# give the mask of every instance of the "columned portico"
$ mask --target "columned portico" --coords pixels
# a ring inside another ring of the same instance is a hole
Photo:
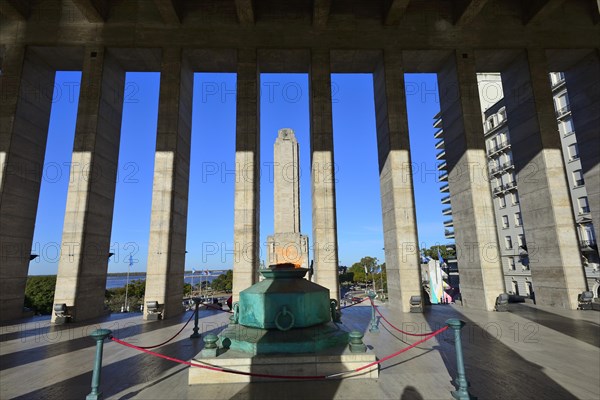
[[[108,50],[102,47],[90,46],[84,49],[82,78],[70,175],[59,265],[54,303],[68,305],[73,320],[84,320],[101,315],[103,311],[113,212],[117,166],[119,151],[125,72]]]
[[[310,75],[309,80],[310,102],[310,124],[311,128],[310,137],[312,193],[312,209],[314,270],[316,283],[329,289],[331,299],[339,299],[338,264],[338,255],[337,232],[335,186],[336,181],[335,172],[331,94],[331,71],[329,50],[313,49],[311,53]]]
[[[577,296],[586,288],[573,214],[569,194],[551,89],[549,82],[546,54],[543,50],[530,49],[522,52],[502,71],[502,79],[505,95],[506,110],[519,191],[519,195],[532,277],[535,284],[536,300],[539,304],[573,309],[577,308]]]
[[[460,272],[460,287],[463,305],[486,310],[493,310],[497,296],[505,291],[500,259],[488,171],[474,56],[471,50],[456,50],[445,62],[438,75],[441,112],[443,123],[446,157],[449,174],[448,178],[456,240],[457,256]]]
[[[236,120],[236,147],[235,168],[236,172],[234,210],[234,224],[233,299],[237,301],[239,293],[257,281],[260,246],[259,240],[260,158],[259,105],[259,78],[256,48],[238,49],[237,60],[237,97]]]
[[[6,47],[0,77],[0,247],[0,320],[16,319],[22,316],[25,288],[28,273],[47,137],[55,71],[30,49],[18,45]]]
[[[184,312],[181,305],[183,290],[185,263],[190,157],[192,107],[193,71],[188,61],[182,54],[182,48],[163,48],[154,172],[150,234],[145,301],[158,301],[161,308],[163,318],[168,318]],[[148,311],[145,306],[145,318]]]
[[[406,312],[410,310],[410,296],[421,295],[421,275],[412,174],[404,78],[404,69],[401,52],[385,51],[377,64],[373,77],[374,87],[380,181],[381,198],[388,294],[390,306]]]

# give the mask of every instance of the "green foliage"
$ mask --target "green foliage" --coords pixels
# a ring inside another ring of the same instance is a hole
[[[347,282],[353,282],[354,280],[354,273],[352,272],[346,272],[348,273],[340,274],[339,276],[339,280],[340,284],[343,284]]]
[[[146,285],[144,280],[134,280],[127,285],[127,303],[129,306],[130,311],[135,311],[139,310],[144,298]],[[120,312],[122,307],[125,305],[125,299],[126,287],[121,287],[119,288],[107,289],[106,292],[105,304],[112,312]]]
[[[25,291],[25,306],[41,314],[50,314],[52,313],[55,290],[56,282],[56,276],[30,276],[27,280]]]
[[[368,256],[363,258],[358,262],[353,264],[349,269],[347,275],[352,274],[351,280],[355,283],[357,283],[373,285],[373,280],[375,283],[375,289],[378,291],[382,290],[387,292],[387,281],[386,264],[384,263],[379,266],[377,258]],[[339,281],[343,282],[341,276]],[[365,266],[367,272],[365,274]]]
[[[441,255],[444,260],[452,259],[456,257],[456,255],[453,247],[448,247],[444,245],[436,245],[426,249],[422,250],[424,255],[432,258],[438,261],[438,248]]]
[[[212,281],[211,286],[214,291],[220,291],[231,292],[232,288],[233,274],[233,270],[229,270],[224,274],[220,275]]]

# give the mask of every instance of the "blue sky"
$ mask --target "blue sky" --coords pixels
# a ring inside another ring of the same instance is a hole
[[[235,96],[236,74],[195,74],[186,269],[230,268],[232,264],[234,171],[235,155]],[[372,79],[371,74],[333,74],[332,87],[339,253],[340,265],[350,265],[364,256],[373,256],[384,262],[382,223],[378,174]],[[145,271],[147,258],[160,74],[156,73],[127,73],[119,162],[111,243],[111,252],[115,253],[108,265],[110,272],[126,272],[130,253],[136,261],[132,271]],[[57,72],[47,149],[32,252],[41,256],[30,264],[29,274],[54,274],[57,270],[69,176],[69,165],[75,127],[78,93],[70,89],[79,85],[80,72]],[[294,129],[300,144],[301,192],[301,226],[304,234],[312,237],[309,137],[308,74],[261,74],[261,186],[260,235],[263,260],[266,237],[273,232],[273,188],[272,175],[273,145],[278,129],[286,127]],[[436,79],[433,74],[406,74],[406,85],[418,226],[420,242],[427,247],[444,242],[439,185],[436,180],[433,117],[439,110]]]

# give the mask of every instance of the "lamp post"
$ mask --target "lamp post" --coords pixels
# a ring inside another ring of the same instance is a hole
[[[128,268],[126,278],[126,290],[125,295],[124,310],[125,312],[129,312],[128,299],[128,291],[129,279],[130,269],[133,263],[132,255],[130,253]]]

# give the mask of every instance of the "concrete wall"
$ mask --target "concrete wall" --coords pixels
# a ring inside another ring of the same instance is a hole
[[[389,302],[393,308],[408,312],[410,308],[410,296],[422,295],[420,263],[412,175],[404,79],[404,72],[401,52],[385,52],[379,62],[374,74],[374,88],[381,199],[383,219],[385,256]]]
[[[82,320],[102,315],[104,306],[104,298],[112,222],[123,103],[125,72],[113,56],[104,47],[90,46],[84,49],[84,59],[73,152],[62,240],[62,251],[60,257],[54,303],[64,303],[69,307],[73,320]]]
[[[193,72],[189,63],[179,47],[163,48],[160,86],[158,118],[154,172],[150,234],[145,297],[145,301],[158,301],[161,306],[164,319],[183,313],[182,301],[185,264],[190,157],[192,107]],[[144,311],[146,318],[148,310],[145,306]]]
[[[577,295],[585,289],[585,284],[574,220],[571,207],[554,108],[551,88],[549,83],[547,62],[544,52],[539,50],[522,51],[502,73],[507,115],[519,191],[522,214],[529,255],[531,272],[538,304],[574,309],[577,305]]]
[[[487,165],[487,157],[485,148],[474,56],[470,51],[456,51],[444,64],[438,75],[441,111],[444,129],[444,138],[449,176],[452,210],[457,248],[457,257],[460,270],[460,286],[464,306],[490,310],[493,309],[496,297],[504,291],[504,287],[496,229]]]
[[[8,320],[21,317],[24,303],[24,293],[28,272],[45,152],[55,72],[52,68],[32,51],[18,45],[5,48],[0,77],[0,249],[0,320]]]

